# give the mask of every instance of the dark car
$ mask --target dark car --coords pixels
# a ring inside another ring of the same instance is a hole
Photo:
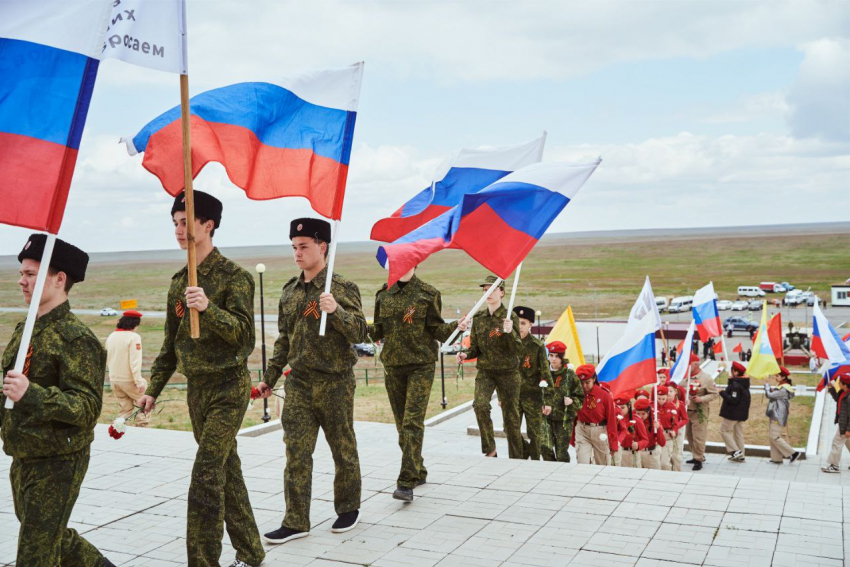
[[[370,343],[359,343],[354,345],[354,349],[358,356],[375,356],[375,345]]]
[[[723,327],[726,332],[728,337],[732,336],[734,332],[741,332],[749,334],[757,330],[758,328],[758,324],[742,317],[729,317],[723,322]]]
[[[750,302],[748,306],[748,310],[753,311],[759,311],[763,308],[763,304],[762,300],[754,300]]]

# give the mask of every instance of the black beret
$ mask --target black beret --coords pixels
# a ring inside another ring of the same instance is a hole
[[[290,227],[290,231],[289,235],[290,239],[301,236],[314,238],[327,243],[331,243],[331,227],[330,223],[322,219],[308,218],[300,218],[292,221]]]
[[[223,208],[221,201],[209,194],[204,192],[195,190],[193,194],[195,209],[195,216],[214,221],[214,228],[218,228],[220,225]],[[181,192],[175,199],[174,203],[171,210],[171,215],[178,211],[185,211],[185,192]]]
[[[535,311],[529,307],[519,306],[515,306],[513,312],[519,317],[525,319],[529,321],[534,322],[535,318]]]
[[[74,282],[84,282],[89,256],[84,251],[62,240],[57,238],[51,258],[50,267],[57,271],[62,271]],[[41,262],[47,238],[45,233],[31,235],[18,256],[18,262],[28,259]]]

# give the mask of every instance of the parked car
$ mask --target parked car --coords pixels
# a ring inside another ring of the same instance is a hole
[[[739,300],[732,303],[731,308],[732,311],[742,311],[746,310],[749,304],[749,302],[744,300]]]
[[[659,312],[663,312],[667,310],[669,306],[668,299],[665,297],[656,297],[655,299]]]
[[[763,301],[761,300],[754,300],[748,303],[748,310],[753,311],[759,311],[762,309]]]
[[[797,305],[801,304],[805,302],[806,298],[801,290],[793,290],[788,292],[783,300],[783,305]]]
[[[105,308],[101,310],[100,315],[106,317],[110,317],[117,316],[117,311],[111,308]]]
[[[364,356],[375,356],[375,345],[370,343],[359,343],[354,345],[354,348],[357,355],[361,357]]]
[[[717,306],[718,310],[723,311],[731,309],[733,304],[731,301],[727,300],[720,300],[717,302]]]
[[[788,282],[780,282],[780,286],[781,284],[787,291],[791,291],[796,289],[796,287]]]
[[[813,295],[806,297],[806,305],[812,307],[810,306],[814,306],[816,301],[819,305],[824,305],[823,301],[817,296]]]
[[[744,297],[764,297],[766,292],[756,286],[738,286],[738,295]]]
[[[723,327],[726,332],[728,337],[731,337],[734,332],[743,332],[748,334],[752,331],[756,331],[758,328],[758,324],[748,319],[742,317],[734,316],[726,319],[723,324]]]
[[[676,313],[689,311],[692,307],[693,303],[693,296],[682,296],[673,298],[670,303],[669,310],[670,313]]]

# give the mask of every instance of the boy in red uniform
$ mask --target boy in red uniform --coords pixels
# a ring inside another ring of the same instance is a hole
[[[666,441],[663,429],[653,415],[652,403],[647,397],[642,397],[635,402],[634,408],[638,418],[642,420],[648,435],[649,440],[646,449],[641,451],[641,462],[642,468],[651,469],[660,469],[660,450],[665,446]]]
[[[578,413],[575,431],[575,441],[578,464],[591,464],[591,455],[595,464],[603,466],[607,465],[609,455],[613,458],[619,448],[618,437],[618,429],[616,416],[620,414],[614,404],[612,395],[598,384],[595,366],[588,364],[579,366],[576,370],[576,374],[581,381],[581,386],[585,393],[585,401]]]
[[[658,420],[664,432],[665,442],[660,452],[660,460],[661,470],[672,470],[672,454],[676,449],[675,443],[678,433],[678,409],[668,400],[669,394],[669,388],[665,385],[661,385],[657,387],[658,395]]]
[[[635,467],[639,460],[640,451],[646,449],[648,438],[643,422],[634,415],[632,411],[630,400],[627,396],[618,396],[614,401],[620,413],[617,417],[619,433],[618,437],[619,449],[615,461],[615,466],[630,467]]]
[[[666,384],[668,388],[668,402],[674,405],[677,410],[677,434],[670,451],[671,455],[671,470],[678,472],[682,470],[683,456],[683,451],[685,432],[688,421],[688,417],[686,405],[684,401],[684,388],[671,381]]]

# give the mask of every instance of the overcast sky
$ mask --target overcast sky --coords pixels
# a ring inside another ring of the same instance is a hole
[[[850,3],[843,1],[746,1],[447,2],[312,0],[308,2],[188,0],[190,86],[192,94],[246,80],[262,80],[318,68],[366,62],[341,232],[342,241],[367,240],[373,222],[390,214],[429,183],[435,167],[457,148],[521,143],[549,131],[544,160],[574,162],[602,156],[602,165],[550,230],[554,232],[645,228],[850,221]],[[178,77],[108,59],[101,64],[60,237],[91,251],[174,248],[168,194],[117,141],[179,102]],[[286,243],[289,219],[313,214],[302,198],[253,202],[227,180],[223,167],[211,163],[196,179],[195,188],[213,193],[225,202],[222,226],[215,236],[218,246]],[[30,231],[0,225],[0,254],[16,254]]]

